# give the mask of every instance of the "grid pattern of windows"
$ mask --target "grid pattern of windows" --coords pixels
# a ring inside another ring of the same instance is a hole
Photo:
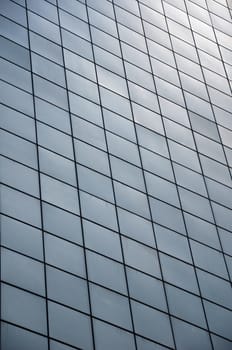
[[[231,20],[232,6],[230,0],[0,0],[0,151],[1,311],[1,350],[8,350],[157,350],[230,350],[232,342],[232,180],[232,63]]]

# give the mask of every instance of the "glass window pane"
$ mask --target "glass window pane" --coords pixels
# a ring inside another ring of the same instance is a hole
[[[132,331],[132,327],[130,314],[129,303],[127,298],[101,287],[90,284],[90,292],[92,308],[93,315],[97,317]]]
[[[123,265],[120,264],[109,259],[103,257],[97,254],[87,251],[87,257],[88,277],[91,281],[109,288],[122,293],[127,294],[125,275]]]
[[[88,292],[87,287],[87,282],[84,280],[54,268],[47,266],[46,272],[47,282],[47,292],[48,298],[84,312],[89,312]]]
[[[44,296],[45,296],[44,269],[43,264],[24,256],[16,253],[7,249],[1,248],[1,277],[4,281]]]
[[[94,331],[96,347],[96,350],[109,350],[107,349],[116,350],[135,350],[134,339],[132,334],[128,332],[124,331],[119,328],[114,327],[106,323],[104,323],[98,320],[94,320]]]
[[[8,285],[2,284],[2,296],[1,294],[2,302],[2,316],[5,320],[46,335],[47,331],[46,310],[45,299],[32,294],[13,287]]]
[[[85,276],[85,271],[84,260],[83,249],[78,246],[56,237],[46,233],[45,238],[45,251],[46,263],[50,264],[77,275],[81,276]]]
[[[123,248],[124,252],[125,259],[125,263],[132,267],[137,268],[137,269],[154,276],[160,277],[160,269],[156,250],[150,248],[134,241],[133,240],[122,237]]]
[[[132,301],[132,310],[135,327],[135,331],[139,334],[146,337],[163,344],[169,346],[173,346],[173,340],[170,323],[168,315],[139,303]]]
[[[1,215],[1,241],[3,245],[14,250],[32,257],[41,260],[43,260],[42,232],[40,230],[8,217]]]
[[[18,350],[31,350],[32,348],[35,350],[47,350],[48,348],[48,344],[47,338],[41,336],[35,333],[30,332],[18,327],[2,322],[1,333],[1,343],[2,349],[7,350],[17,349]]]
[[[49,322],[50,336],[67,343],[73,346],[83,348],[87,350],[93,350],[91,330],[90,318],[83,314],[52,302],[49,302],[48,306],[49,316]]]

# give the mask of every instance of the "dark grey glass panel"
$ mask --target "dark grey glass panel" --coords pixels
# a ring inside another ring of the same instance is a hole
[[[85,143],[80,141],[75,140],[75,150],[77,162],[79,162],[84,165],[92,168],[106,175],[110,175],[109,165],[108,154],[104,152]]]
[[[216,336],[217,335],[212,335],[212,339],[214,348],[216,350],[230,350],[231,346],[231,341],[229,341],[220,337]]]
[[[138,336],[136,336],[136,341],[138,350],[163,350],[167,349],[167,348],[157,344],[144,338],[142,338]]]
[[[31,141],[35,142],[36,137],[35,136],[35,124],[34,119],[28,117],[21,113],[14,110],[3,105],[0,105],[0,111],[1,115],[0,122],[0,127],[5,129]]]
[[[64,69],[58,65],[36,54],[32,53],[31,55],[32,63],[32,69],[33,73],[37,74],[43,77],[44,78],[49,80],[63,87],[65,87],[65,82]]]
[[[77,214],[79,214],[79,209],[78,194],[76,188],[74,188],[61,182],[49,177],[50,176],[41,175],[41,192],[42,200],[46,201]]]
[[[23,47],[18,45],[11,41],[10,41],[3,37],[0,37],[0,45],[2,49],[0,54],[2,57],[19,65],[26,69],[30,69],[30,62],[29,51],[24,48]]]
[[[78,47],[78,54],[88,59],[93,60],[93,55],[91,45],[89,42],[82,38],[73,34],[62,28],[61,29],[62,37],[63,41],[63,45],[64,47],[73,51],[76,52],[76,48]]]
[[[198,115],[191,112],[189,112],[189,115],[191,123],[193,130],[198,132],[215,140],[215,141],[219,141],[219,136],[218,132],[217,127],[214,123]]]
[[[188,127],[190,127],[190,125],[188,115],[186,109],[176,104],[161,97],[159,97],[159,100],[162,114],[167,117],[173,120],[174,121],[179,123]]]
[[[201,115],[206,118],[213,120],[214,118],[212,111],[211,105],[207,102],[187,92],[184,92],[185,99],[187,107],[189,110]]]
[[[167,64],[174,67],[174,68],[176,67],[173,53],[172,52],[172,51],[149,39],[147,39],[148,46],[148,50],[151,56],[152,56],[157,59],[162,61]],[[151,63],[153,60],[153,58],[151,58]]]
[[[123,42],[121,43],[122,51],[122,52],[124,59],[132,63],[137,66],[142,68],[145,69],[150,72],[150,70],[151,70],[149,61],[148,56],[144,53],[140,51],[135,48],[130,46]]]
[[[138,103],[151,110],[155,112],[159,112],[158,100],[156,94],[148,90],[143,88],[138,85],[131,82],[128,83],[129,87],[129,91],[131,100]]]
[[[94,45],[93,47],[94,51],[95,60],[96,64],[97,64],[106,68],[122,76],[124,76],[124,70],[122,60],[114,55]]]
[[[39,197],[39,184],[38,173],[35,171],[14,161],[12,161],[4,157],[0,156],[0,176],[2,183],[8,185],[32,195]]]
[[[84,58],[65,49],[64,51],[64,55],[66,68],[67,68],[91,80],[96,81],[96,76],[94,64],[88,60]]]
[[[206,350],[212,350],[211,344],[210,341],[209,334],[201,329],[176,319],[172,318],[172,321],[174,330],[174,334],[176,342],[177,348],[179,350],[186,350],[187,347],[190,350],[194,350],[200,347],[200,348],[204,348]]]
[[[197,266],[210,272],[225,278],[228,278],[227,272],[225,264],[222,253],[211,248],[209,248],[203,245],[193,241],[191,241],[191,245],[193,256],[196,266]]]
[[[95,0],[87,0],[87,5],[95,9],[105,15],[114,19],[114,14],[112,4],[108,3],[107,0],[102,0],[102,1],[97,3]]]
[[[53,340],[50,340],[50,350],[70,350],[74,348],[72,347],[70,347],[68,346]]]
[[[68,112],[65,111],[49,103],[38,98],[35,98],[35,102],[36,114],[37,119],[62,131],[68,133],[70,133],[70,125]]]
[[[180,105],[185,106],[185,102],[183,96],[182,90],[179,88],[157,77],[156,76],[156,80],[157,94],[174,102]]]
[[[34,144],[29,142],[9,133],[2,130],[0,130],[0,145],[1,153],[6,156],[23,163],[34,168],[37,168],[37,159],[36,148]]]
[[[40,147],[39,148],[39,154],[40,170],[45,173],[54,177],[60,180],[68,183],[73,186],[77,186],[76,185],[75,166],[73,162],[67,159],[47,150]]]
[[[72,310],[60,305],[56,304],[50,301],[48,305],[49,317],[49,321],[50,335],[55,338],[71,345],[89,350],[93,349],[91,331],[91,326],[89,317],[76,311]]]
[[[134,117],[135,122],[143,126],[161,134],[164,135],[164,130],[162,121],[161,116],[157,113],[141,106],[133,102],[132,101],[132,106]]]
[[[209,194],[210,199],[215,201],[231,209],[232,209],[232,189],[229,187],[227,187],[214,181],[209,179],[206,179],[206,183],[208,188]]]
[[[135,331],[139,334],[146,337],[163,344],[169,346],[173,346],[173,340],[170,323],[168,315],[165,314],[154,309],[148,307],[139,303],[132,301],[132,310],[135,328]]]
[[[230,232],[219,228],[220,229],[218,229],[221,241],[222,246],[224,253],[228,254],[232,256],[232,236]]]
[[[232,308],[232,292],[231,288],[230,283],[206,272],[197,269],[197,273],[201,291],[203,297],[217,303],[229,308]]]
[[[56,6],[52,6],[50,3],[39,0],[35,1],[37,2],[33,1],[28,2],[28,9],[40,15],[57,24],[58,24],[58,19],[57,10]]]
[[[179,78],[176,70],[166,64],[165,64],[158,60],[153,59],[152,62],[153,71],[154,75],[155,75],[165,80],[169,81],[169,82],[178,86],[180,86]]]
[[[231,311],[228,310],[206,301],[204,301],[204,303],[206,311],[206,315],[208,320],[209,326],[210,331],[214,332],[232,341],[231,329],[232,317]],[[214,316],[217,315],[217,317]]]
[[[15,217],[15,218],[36,226],[39,227],[41,226],[40,205],[39,200],[24,194],[18,191],[9,188],[1,184],[0,189],[1,196],[2,198],[1,209],[4,214]]]
[[[170,160],[160,156],[148,150],[141,148],[140,151],[143,167],[144,169],[164,178],[168,179],[166,180],[174,181],[173,171],[172,168]]]
[[[190,130],[185,127],[184,127],[165,118],[164,119],[164,123],[166,131],[166,136],[171,139],[175,140],[175,141],[187,146],[193,149],[195,149],[195,146],[193,136],[191,130]]]
[[[121,55],[119,43],[119,41],[115,38],[100,30],[96,28],[91,26],[91,33],[93,44],[97,45],[116,55],[120,57]]]
[[[122,293],[127,294],[125,275],[124,269],[122,265],[112,260],[103,257],[97,254],[87,251],[87,257],[88,277],[91,281],[97,283],[114,290]]]
[[[198,172],[201,172],[201,170],[199,162],[197,155],[197,153],[190,149],[189,149],[170,140],[168,140],[169,147],[172,160],[192,169]]]
[[[120,208],[118,208],[118,212],[119,224],[121,233],[122,233],[141,242],[149,245],[154,247],[155,245],[154,234],[153,235],[152,224],[148,221],[141,217],[127,211]]]
[[[55,152],[65,156],[69,158],[73,159],[73,150],[72,141],[69,135],[67,135],[57,130],[42,123],[38,122],[37,125],[38,141],[39,145],[43,146]]]
[[[124,97],[114,93],[102,87],[100,87],[100,92],[102,105],[107,108],[119,114],[120,114],[129,119],[132,119],[132,117],[130,105],[129,101],[125,98]]]
[[[167,311],[166,301],[164,291],[163,284],[160,280],[153,278],[138,271],[134,270],[130,268],[126,268],[130,295],[130,297],[156,308],[157,308],[163,311]]]
[[[67,77],[67,81],[68,89],[73,92],[84,97],[89,99],[94,102],[99,103],[98,89],[96,84],[79,75],[75,74],[70,71],[66,72]]]
[[[187,293],[172,286],[166,284],[166,289],[169,306],[170,313],[173,315],[204,328],[206,328],[206,323],[202,303],[200,298],[189,293]]]
[[[14,326],[6,323],[2,321],[1,334],[1,346],[3,350],[11,350],[15,349],[22,350],[31,350],[32,348],[35,350],[47,350],[48,348],[47,342],[47,338],[43,337],[39,335]]]
[[[198,294],[198,287],[193,267],[184,263],[184,262],[174,259],[166,255],[162,254],[160,254],[161,262],[161,267],[163,272],[164,280],[173,284],[177,286]]]
[[[197,194],[195,194],[189,191],[182,188],[179,188],[180,198],[182,205],[183,210],[189,212],[193,214],[201,217],[206,220],[213,222],[214,221],[210,204],[209,200]]]
[[[160,201],[153,198],[149,198],[151,206],[151,209],[153,221],[159,224],[169,227],[169,228],[185,234],[185,228],[181,211],[177,208]],[[168,220],[167,222],[167,218],[168,216]]]
[[[82,238],[80,218],[77,216],[72,214],[53,206],[43,202],[43,219],[44,229],[61,237],[76,243],[82,244]]]
[[[158,249],[162,251],[175,257],[190,263],[192,263],[192,260],[190,251],[187,238],[186,237],[168,229],[158,225],[154,225],[157,244]]]
[[[46,233],[45,238],[45,254],[46,262],[57,267],[77,275],[81,276],[85,276],[85,271],[84,260],[83,249],[78,246],[56,237]]]
[[[46,316],[46,309],[45,300],[42,298],[27,292],[18,289],[8,285],[2,284],[2,316],[5,320],[46,335],[47,331]]]
[[[12,40],[19,44],[28,48],[28,39],[27,30],[21,26],[13,22],[8,19],[1,16],[0,15],[1,23],[0,34],[11,40]]]
[[[136,137],[133,123],[127,119],[122,117],[117,114],[103,108],[103,112],[105,128],[112,132],[117,134],[133,142],[137,141],[136,140]]]
[[[176,178],[177,184],[179,185],[187,188],[202,195],[207,196],[205,185],[203,178],[203,176],[193,171],[182,166],[174,163],[173,166]]]
[[[216,228],[214,225],[207,222],[199,218],[198,218],[186,213],[184,213],[185,222],[187,227],[188,234],[190,237],[199,241],[213,247],[213,248],[220,249],[220,245],[218,237]]]
[[[29,28],[33,31],[41,35],[50,40],[54,41],[54,42],[59,44],[60,42],[60,35],[58,26],[45,19],[42,18],[42,17],[31,12],[28,12]]]
[[[106,151],[106,147],[104,131],[103,129],[99,127],[80,118],[76,118],[74,115],[72,118],[73,133],[74,137],[76,137],[81,140],[89,143]]]
[[[2,280],[9,283],[44,296],[45,294],[44,272],[44,268],[43,264],[24,256],[16,253],[7,249],[1,248],[1,276]]]
[[[90,40],[90,37],[88,25],[83,21],[67,13],[62,10],[59,10],[60,18],[60,23],[62,27],[85,39]]]
[[[135,350],[134,340],[133,335],[128,332],[122,330],[118,328],[112,326],[106,323],[104,323],[98,320],[94,320],[94,332],[96,348],[98,350],[109,350],[107,349],[116,350],[120,349],[123,350]]]
[[[130,266],[149,274],[154,275],[152,276],[160,277],[160,269],[158,261],[157,251],[127,238],[123,237],[122,240],[125,259],[125,263]]]
[[[136,125],[136,128],[138,136],[138,141],[140,145],[141,146],[146,148],[163,156],[168,157],[168,151],[166,139],[161,135],[154,132],[138,125]]]
[[[84,280],[59,270],[55,269],[51,267],[47,266],[46,272],[47,284],[47,294],[48,298],[61,303],[65,305],[79,310],[85,312],[89,312],[88,294],[87,287],[87,282]]]
[[[5,104],[20,111],[21,112],[33,117],[34,115],[33,104],[33,100],[31,94],[30,94],[10,85],[2,81],[0,81],[0,102]],[[12,96],[14,96],[14,99],[12,99]]]
[[[231,210],[228,209],[224,207],[213,202],[212,201],[212,205],[214,213],[216,220],[216,224],[221,226],[226,229],[232,231],[232,225]]]
[[[231,186],[231,176],[228,168],[222,164],[219,163],[214,160],[209,158],[202,155],[200,155],[200,159],[202,166],[204,175],[205,175],[218,181],[226,184],[230,186]]]
[[[116,156],[136,165],[140,166],[140,160],[137,145],[111,133],[107,132],[107,140],[108,144],[109,152]]]
[[[101,112],[100,107],[99,105],[86,99],[71,92],[69,92],[70,109],[73,114],[80,116],[83,118],[100,126],[104,125],[103,124],[102,116]]]
[[[105,255],[121,262],[122,260],[122,256],[119,235],[116,233],[100,226],[85,220],[83,220],[84,233],[85,241],[85,245],[87,248],[95,250],[95,251]]]
[[[80,192],[80,196],[82,212],[83,217],[96,222],[97,223],[105,226],[111,229],[116,230],[117,230],[117,222],[116,215],[115,206],[109,203],[88,194],[81,191]]]
[[[0,13],[5,16],[10,18],[12,20],[22,25],[23,26],[27,26],[26,16],[26,12],[24,8],[8,0],[2,0],[0,4]]]
[[[61,108],[68,109],[67,94],[66,90],[65,89],[54,84],[44,79],[34,75],[33,78],[35,95],[52,103],[56,105]]]
[[[129,303],[127,298],[101,287],[90,284],[90,292],[92,308],[93,315],[104,320],[108,321],[112,323],[120,326],[129,330],[132,330],[132,327],[130,314]]]
[[[2,245],[17,251],[24,254],[31,256],[42,261],[43,257],[42,234],[41,231],[31,226],[27,225],[15,220],[2,215],[1,218],[1,241]]]
[[[194,133],[197,146],[199,152],[208,156],[223,163],[225,163],[225,157],[222,146],[218,143],[198,134]]]
[[[50,41],[41,36],[36,34],[32,32],[30,32],[30,42],[31,50],[38,53],[39,54],[46,57],[59,64],[63,64],[62,51],[61,47],[53,42]]]
[[[117,37],[117,32],[116,23],[110,19],[96,11],[89,8],[88,11],[89,18],[90,24],[116,37]]]
[[[166,202],[178,207],[180,206],[176,185],[159,177],[154,175],[147,172],[145,172],[145,179],[147,187],[148,194]]]
[[[98,83],[103,86],[115,92],[128,98],[128,94],[127,85],[125,79],[124,79],[113,73],[99,66],[96,66],[97,73],[98,79]]]
[[[74,0],[67,2],[64,0],[59,0],[58,3],[59,7],[62,8],[73,15],[78,17],[84,20],[85,21],[87,21],[87,18],[86,9],[84,5]]]
[[[148,203],[146,195],[140,192],[114,181],[114,185],[116,200],[117,205],[144,217],[146,218],[150,218]]]

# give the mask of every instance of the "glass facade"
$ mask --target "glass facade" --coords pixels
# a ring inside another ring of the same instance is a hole
[[[231,0],[0,0],[0,138],[1,312],[1,350],[8,350],[197,350],[230,350],[232,346],[232,107],[231,91],[232,82]]]

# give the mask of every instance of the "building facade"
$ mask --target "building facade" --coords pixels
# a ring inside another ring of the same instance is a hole
[[[232,350],[232,180],[232,114],[231,83],[232,77],[231,0],[0,0],[0,137],[1,313],[1,350],[197,350]]]

